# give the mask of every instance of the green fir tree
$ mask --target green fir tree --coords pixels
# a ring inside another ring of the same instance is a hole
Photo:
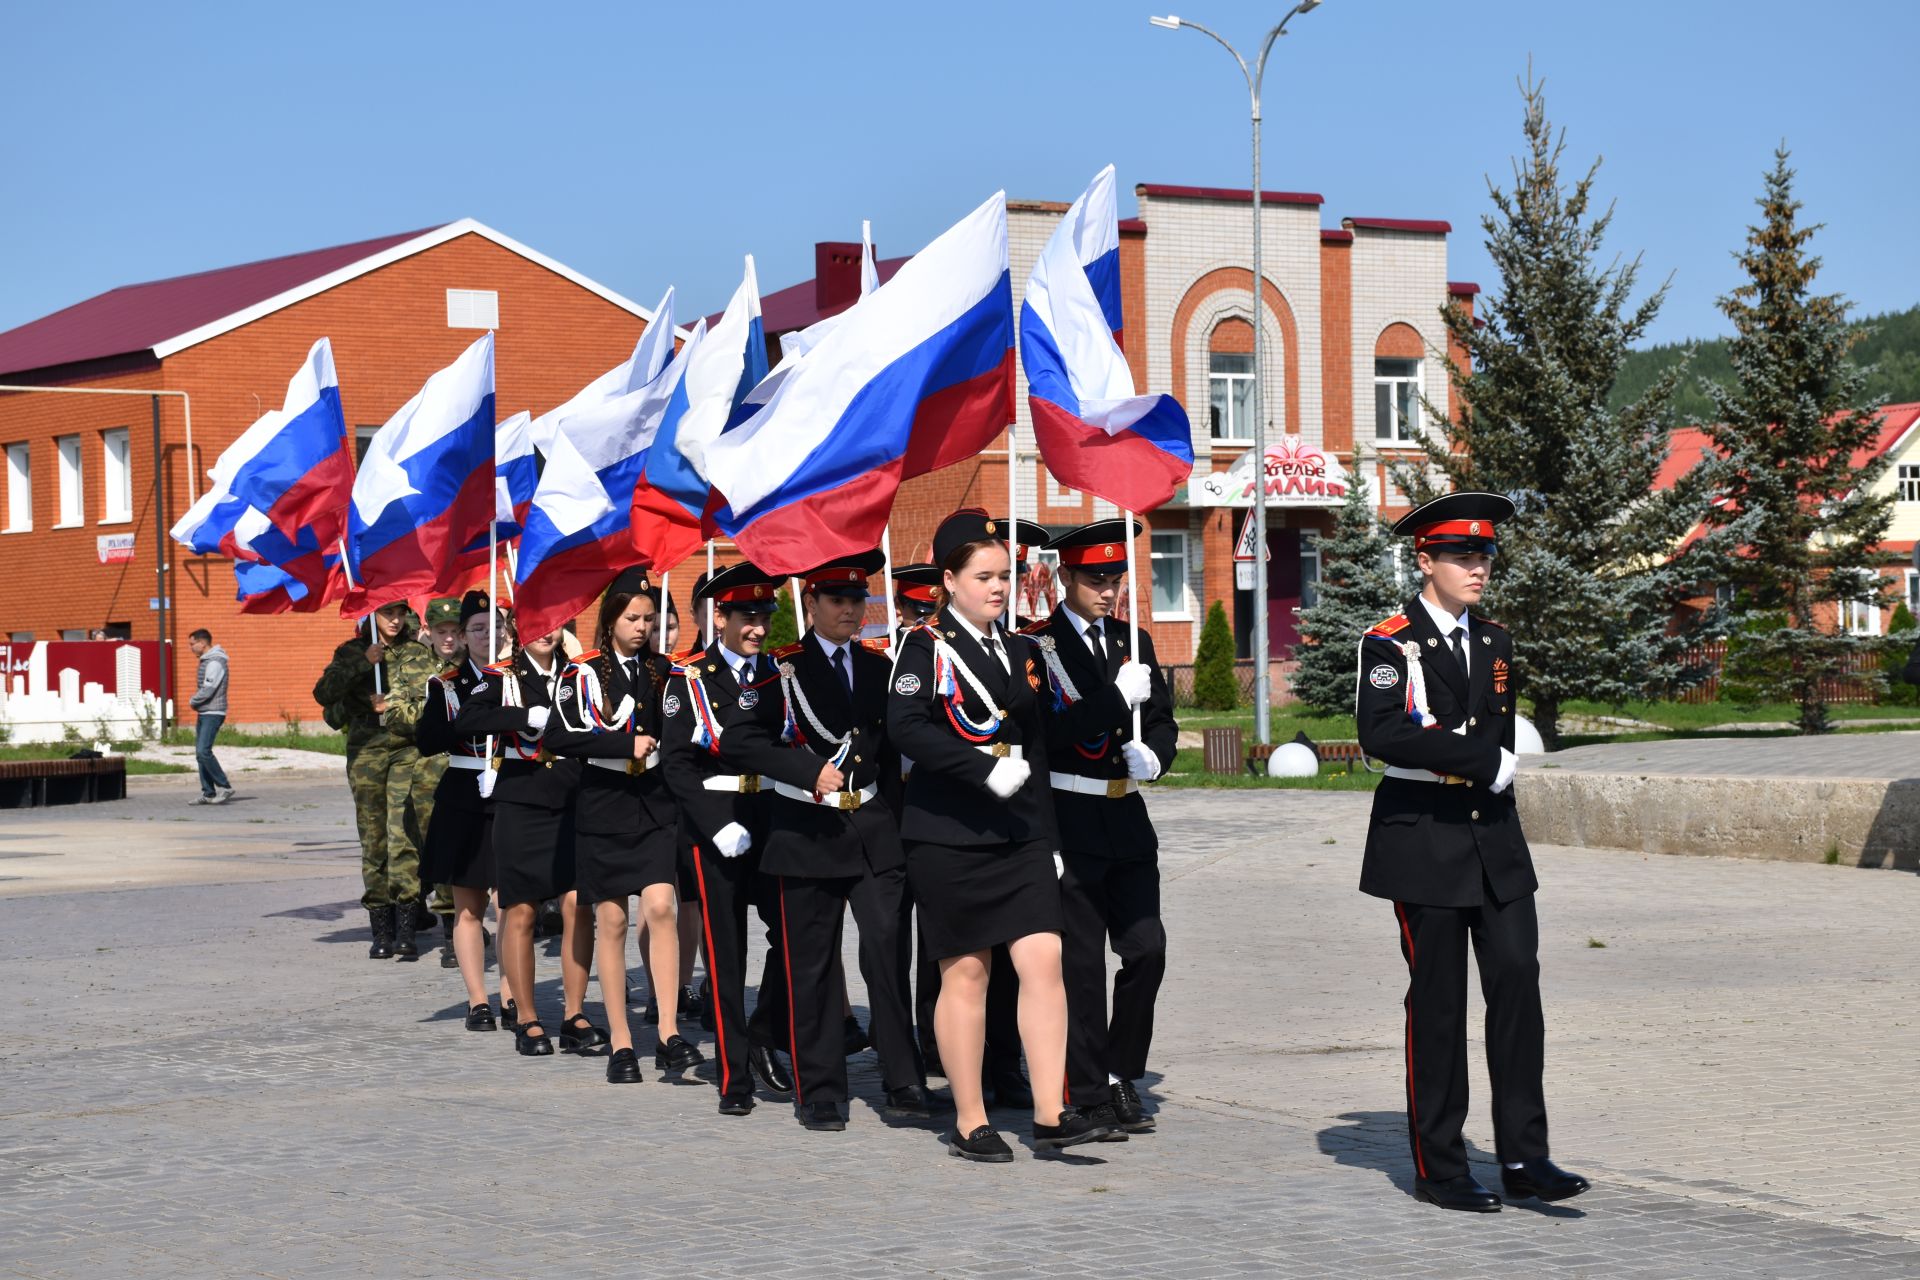
[[[1320,541],[1321,567],[1316,604],[1300,613],[1302,643],[1293,651],[1299,665],[1291,680],[1294,694],[1323,715],[1350,713],[1354,707],[1358,640],[1367,629],[1403,608],[1414,588],[1394,559],[1391,535],[1378,518],[1368,487],[1357,469],[1330,536]]]
[[[1199,708],[1211,710],[1234,710],[1240,701],[1235,664],[1233,635],[1221,601],[1215,600],[1208,611],[1196,654],[1194,676],[1194,702]]]

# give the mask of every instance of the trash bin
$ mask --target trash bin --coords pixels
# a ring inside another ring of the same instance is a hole
[[[1203,745],[1204,767],[1209,773],[1236,774],[1243,768],[1242,757],[1243,730],[1237,727],[1210,728],[1203,729]]]

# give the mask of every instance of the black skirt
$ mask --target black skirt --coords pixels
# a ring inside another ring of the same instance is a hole
[[[491,807],[472,807],[479,772],[449,768],[436,788],[433,811],[421,852],[420,874],[423,885],[449,885],[466,888],[492,889],[495,869],[491,852]]]
[[[1064,926],[1057,876],[1050,847],[1044,842],[982,846],[955,846],[910,842],[906,845],[908,878],[930,956],[939,959],[980,951],[1036,933],[1061,932]]]
[[[575,834],[577,885],[582,902],[616,901],[637,894],[654,884],[678,884],[677,832],[673,829],[654,826],[646,830],[606,833],[581,831]]]
[[[575,888],[575,838],[571,811],[494,801],[492,844],[499,903],[504,907],[560,897]]]

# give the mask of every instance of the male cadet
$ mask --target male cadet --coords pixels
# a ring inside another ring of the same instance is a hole
[[[427,640],[438,673],[464,669],[467,650],[461,598],[443,597],[431,600],[427,607]],[[414,843],[417,849],[424,849],[438,786],[451,760],[446,753],[422,754],[415,765],[410,802]],[[453,947],[453,905],[449,888],[443,884],[431,885],[431,900],[426,907],[429,918],[437,916],[443,928],[444,942],[441,961],[442,968],[458,968]],[[428,923],[416,917],[418,925]]]
[[[813,624],[800,641],[774,652],[777,676],[755,687],[756,705],[741,704],[723,728],[722,747],[730,759],[763,775],[775,794],[768,800],[770,833],[761,856],[761,870],[775,879],[789,971],[796,1109],[802,1126],[819,1132],[845,1129],[839,1106],[848,1100],[844,1023],[845,978],[840,963],[843,918],[850,905],[859,934],[859,962],[869,995],[871,1038],[879,1053],[889,1115],[927,1117],[932,1111],[913,1043],[908,1002],[908,966],[904,912],[905,856],[894,815],[879,794],[879,779],[899,762],[885,740],[890,661],[860,642],[870,578],[885,561],[878,551],[838,559],[804,574],[804,601]]]
[[[694,600],[713,599],[715,610],[714,642],[674,667],[663,697],[663,775],[680,809],[680,839],[695,874],[709,976],[709,1001],[714,1017],[720,1115],[745,1116],[753,1110],[753,1076],[777,1096],[789,1095],[795,1087],[772,1050],[787,1043],[791,1030],[778,903],[758,869],[767,831],[760,776],[722,752],[721,731],[736,709],[752,712],[777,670],[761,651],[780,588],[776,580],[745,561],[697,580]],[[754,904],[767,930],[769,946],[751,1022],[744,1015],[748,904]]]
[[[1062,602],[1049,616],[1023,629],[1040,647],[1050,686],[1044,704],[1050,780],[1062,846],[1063,974],[1069,1009],[1067,1068],[1068,1100],[1083,1111],[1128,1133],[1149,1133],[1156,1124],[1144,1111],[1134,1082],[1145,1074],[1156,998],[1166,968],[1166,937],[1161,918],[1156,834],[1138,785],[1159,777],[1173,762],[1178,734],[1169,690],[1157,666],[1149,633],[1138,632],[1138,652],[1129,652],[1129,628],[1112,617],[1125,585],[1128,539],[1143,531],[1138,522],[1109,518],[1061,533],[1045,546],[1058,554]],[[1106,952],[1109,941],[1119,961],[1108,1018]],[[1142,708],[1140,739],[1133,734],[1132,708]]]
[[[1588,1190],[1588,1181],[1550,1162],[1543,1084],[1544,1026],[1538,980],[1537,883],[1513,798],[1515,711],[1511,639],[1503,627],[1476,613],[1496,552],[1495,525],[1514,515],[1513,502],[1495,494],[1462,491],[1426,503],[1395,524],[1394,533],[1412,535],[1423,587],[1401,612],[1369,629],[1358,643],[1356,714],[1361,747],[1390,766],[1375,793],[1360,884],[1363,893],[1393,900],[1400,945],[1411,977],[1405,1004],[1409,1131],[1417,1199],[1455,1210],[1497,1212],[1502,1202],[1470,1174],[1461,1132],[1467,1108],[1467,949],[1471,940],[1487,1008],[1486,1041],[1497,1155],[1507,1198],[1560,1200]]]
[[[363,852],[363,904],[368,908],[372,937],[369,958],[417,960],[412,909],[419,897],[418,853],[406,821],[413,771],[419,757],[413,743],[413,728],[424,706],[427,680],[437,669],[427,648],[414,639],[415,615],[403,600],[383,605],[373,614],[374,640],[361,631],[339,645],[312,692],[329,725],[345,729],[348,775]],[[375,669],[380,670],[382,692],[375,693]]]

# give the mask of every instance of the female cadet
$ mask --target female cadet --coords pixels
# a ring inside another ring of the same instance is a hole
[[[571,905],[575,874],[571,808],[580,770],[576,761],[555,758],[544,744],[561,667],[557,651],[561,632],[555,631],[526,641],[511,660],[485,667],[487,678],[475,687],[455,718],[456,733],[495,735],[498,769],[494,788],[493,854],[501,915],[499,949],[502,972],[514,993],[527,996],[526,1019],[515,1026],[517,1052],[529,1056],[552,1055],[555,1046],[537,1015],[534,980],[533,927],[541,900],[564,896]],[[561,954],[566,1011],[561,1047],[577,1051],[605,1043],[605,1035],[580,1014],[591,956],[591,919],[574,910],[564,910]]]
[[[995,945],[1007,943],[1020,982],[1019,1023],[1031,1070],[1036,1147],[1059,1148],[1105,1137],[1112,1129],[1063,1106],[1066,1012],[1061,966],[1061,911],[1054,851],[1057,843],[1046,777],[1031,770],[1026,753],[1045,758],[1039,705],[1040,667],[1031,642],[999,625],[1011,588],[1011,564],[999,521],[971,508],[947,517],[934,536],[934,559],[941,567],[943,608],[905,638],[890,690],[888,728],[895,749],[915,762],[906,784],[902,822],[910,882],[932,953],[940,962],[942,979],[935,1030],[958,1113],[949,1153],[972,1160],[1006,1163],[1013,1152],[986,1121],[981,1077],[990,958]]]
[[[657,1069],[684,1072],[705,1059],[678,1031],[675,975],[679,969],[676,895],[677,823],[674,803],[658,771],[661,703],[670,668],[667,660],[650,648],[658,608],[644,568],[624,570],[607,589],[599,608],[595,650],[580,654],[563,672],[557,703],[558,724],[549,728],[546,745],[557,755],[581,758],[584,768],[574,806],[578,892],[593,908],[600,986],[612,1041],[606,1077],[610,1083],[638,1083],[642,1078],[626,1012],[625,944],[629,926],[628,897],[638,894],[651,943],[650,972],[668,975],[664,990],[658,994],[660,1044],[655,1056]]]

